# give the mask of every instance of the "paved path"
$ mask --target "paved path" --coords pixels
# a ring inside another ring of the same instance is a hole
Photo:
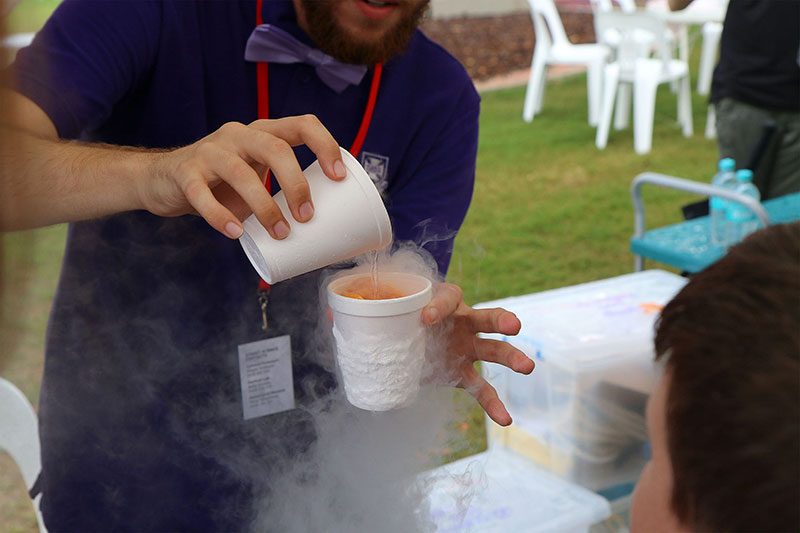
[[[478,92],[482,92],[524,85],[526,85],[529,77],[529,69],[521,69],[486,80],[475,81],[474,84]],[[585,71],[585,67],[577,66],[555,66],[548,68],[547,79],[554,79],[574,74]]]

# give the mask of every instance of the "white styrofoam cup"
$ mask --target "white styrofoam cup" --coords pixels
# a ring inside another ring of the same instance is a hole
[[[431,301],[432,281],[420,275],[397,272],[381,272],[378,280],[399,289],[406,297],[378,300],[363,300],[344,296],[338,293],[355,280],[370,274],[364,272],[338,278],[329,283],[327,289],[328,304],[333,313],[333,332],[336,344],[336,355],[348,401],[354,406],[370,411],[383,411],[405,406],[413,402],[419,392],[421,375],[425,360],[426,333],[421,318],[421,309]]]
[[[368,251],[383,248],[391,242],[392,234],[391,223],[379,193],[366,171],[350,153],[341,147],[342,159],[348,174],[342,181],[333,181],[325,175],[317,160],[302,172],[308,181],[314,206],[314,215],[309,221],[302,223],[294,220],[282,190],[272,197],[291,225],[289,235],[283,240],[273,239],[253,214],[243,222],[244,233],[240,238],[240,242],[249,260],[263,280],[271,284],[345,260]]]

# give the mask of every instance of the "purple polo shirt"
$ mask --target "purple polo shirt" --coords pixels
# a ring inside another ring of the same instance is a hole
[[[305,453],[314,440],[313,422],[303,408],[243,421],[236,346],[270,336],[291,335],[295,391],[298,407],[326,395],[338,395],[330,345],[320,340],[319,271],[277,284],[271,291],[269,333],[261,333],[256,291],[258,278],[237,242],[223,238],[198,217],[159,218],[142,211],[70,225],[66,253],[49,327],[40,409],[43,468],[43,513],[50,530],[99,531],[243,531],[252,517],[254,495],[269,498],[276,469]],[[255,64],[243,60],[246,41],[255,24],[256,1],[113,1],[65,0],[13,66],[15,88],[33,100],[51,117],[61,137],[152,148],[190,144],[230,121],[249,122],[257,118]],[[448,53],[417,31],[404,54],[386,63],[372,122],[359,158],[382,190],[397,241],[412,241],[428,250],[445,273],[454,237],[464,218],[473,189],[480,99],[463,68]],[[343,146],[350,148],[365,109],[372,68],[361,82],[337,94],[322,83],[309,65],[270,65],[270,109],[273,118],[313,113]],[[263,18],[311,44],[298,27],[290,1],[265,1]],[[308,148],[295,150],[302,168],[314,161]]]

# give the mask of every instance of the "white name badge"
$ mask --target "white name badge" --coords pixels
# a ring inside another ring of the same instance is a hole
[[[295,407],[292,373],[290,335],[286,335],[240,345],[238,350],[242,397],[243,415],[245,420],[290,410]]]

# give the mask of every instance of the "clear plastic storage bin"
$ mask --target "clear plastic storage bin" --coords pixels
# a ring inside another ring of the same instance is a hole
[[[649,455],[644,414],[646,401],[655,383],[653,339],[655,322],[660,310],[687,282],[680,276],[660,270],[649,270],[622,276],[544,292],[483,303],[475,307],[503,307],[517,314],[523,325],[518,336],[504,338],[535,360],[536,368],[531,376],[518,375],[500,365],[483,364],[483,373],[495,387],[514,420],[512,426],[503,428],[486,419],[489,447],[500,445],[513,449],[561,476],[614,500],[630,493]]]
[[[437,533],[587,533],[591,526],[608,518],[610,514],[610,504],[602,497],[578,485],[561,479],[529,460],[501,446],[496,446],[489,450],[442,466],[421,475],[420,480],[428,489],[429,515]]]

